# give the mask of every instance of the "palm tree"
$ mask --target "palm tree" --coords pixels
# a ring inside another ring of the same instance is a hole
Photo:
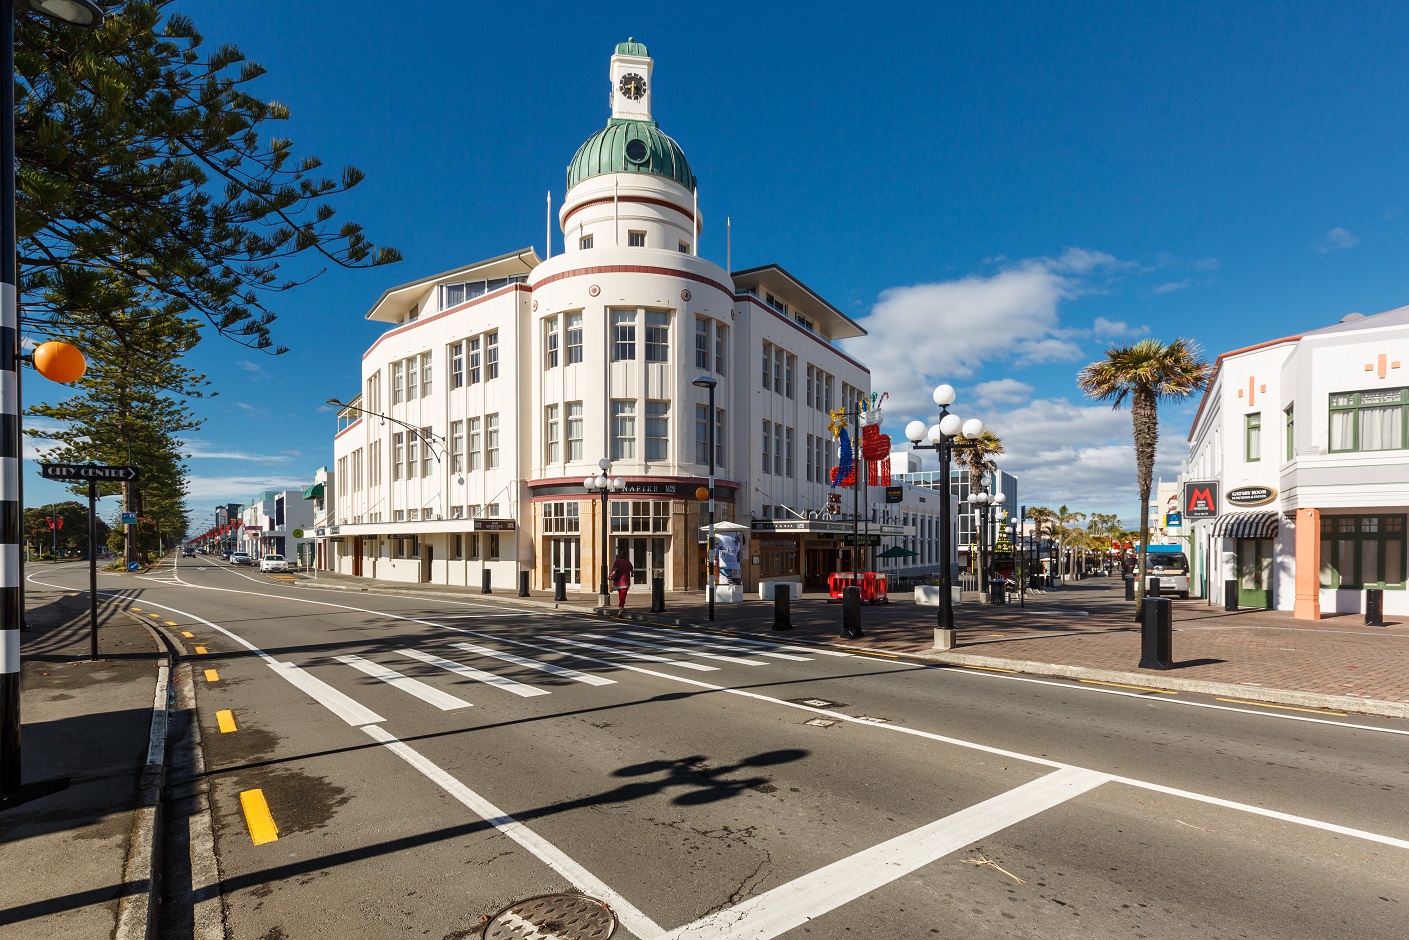
[[[1095,549],[1105,553],[1111,548],[1110,544],[1119,530],[1119,519],[1115,514],[1093,513],[1087,517],[1087,531],[1096,542]]]
[[[1071,509],[1063,503],[1054,513],[1053,520],[1053,529],[1058,541],[1058,580],[1061,580],[1062,567],[1061,563],[1064,556],[1064,551],[1078,529],[1078,525],[1085,518],[1084,514]],[[1068,564],[1068,575],[1072,567]]]
[[[980,437],[969,442],[965,447],[955,447],[955,460],[968,471],[970,498],[981,489],[984,475],[997,471],[994,456],[1004,453],[1004,446],[1001,440],[989,430],[985,429]],[[984,573],[974,566],[974,570],[982,577]],[[985,538],[981,536],[978,544],[982,545]],[[981,521],[985,514],[980,513]],[[990,512],[997,511],[995,506]],[[986,589],[980,585],[981,591]]]
[[[1035,553],[1040,556],[1041,546],[1041,540],[1044,534],[1049,538],[1055,538],[1055,512],[1048,507],[1039,506],[1028,509],[1028,518],[1033,521],[1033,543],[1035,547]]]
[[[1149,533],[1149,499],[1158,438],[1157,409],[1159,401],[1180,400],[1206,388],[1211,369],[1194,341],[1179,338],[1167,345],[1155,339],[1145,339],[1123,347],[1114,346],[1107,350],[1105,358],[1087,365],[1078,373],[1078,384],[1089,397],[1101,401],[1109,400],[1118,409],[1128,397],[1131,402],[1134,443],[1137,462],[1137,482],[1140,494],[1139,541],[1141,547],[1137,580],[1137,610],[1142,609]]]

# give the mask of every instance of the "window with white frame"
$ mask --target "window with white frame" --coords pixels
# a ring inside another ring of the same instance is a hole
[[[567,432],[568,448],[567,457],[568,461],[580,461],[584,459],[584,417],[583,402],[567,402]]]
[[[780,395],[784,393],[784,371],[785,351],[780,347],[774,347],[774,363],[773,390]]]
[[[721,323],[715,323],[715,366],[714,371],[721,376],[726,374],[727,346],[728,327]]]
[[[501,507],[499,503],[496,502],[487,504],[485,508],[485,516],[492,518],[502,518]]]
[[[498,334],[496,330],[485,334],[485,381],[493,380],[499,376],[499,357]]]
[[[364,400],[366,406],[369,411],[376,412],[380,411],[380,371],[376,372],[366,380]]]
[[[391,402],[393,405],[401,403],[404,399],[404,362],[398,361],[391,364],[392,385]]]
[[[789,399],[795,399],[795,376],[797,361],[796,356],[788,354],[785,360],[785,397]]]
[[[806,378],[805,403],[809,408],[814,407],[814,386],[816,374],[816,370],[814,366],[809,363],[806,368]]]
[[[669,412],[670,402],[666,400],[647,400],[646,405],[646,446],[645,460],[669,460]]]
[[[646,362],[669,362],[669,333],[670,313],[661,311],[645,311],[645,344]]]
[[[395,432],[392,436],[392,481],[403,480],[403,464],[405,453],[405,432]]]
[[[593,246],[593,235],[585,235],[580,237],[579,242],[579,249],[591,249]]]
[[[725,454],[725,429],[726,413],[724,408],[716,408],[715,442],[716,446],[716,465],[721,468],[726,465]]]
[[[703,317],[696,317],[695,324],[695,365],[697,369],[708,370],[711,364],[710,335],[711,320]]]
[[[469,385],[479,384],[481,377],[481,340],[478,336],[468,339],[468,369],[467,381]]]
[[[374,439],[369,446],[369,455],[368,478],[370,486],[379,486],[382,482],[382,442]]]
[[[464,423],[461,419],[450,423],[450,452],[451,472],[456,473],[464,472]]]
[[[612,344],[612,361],[634,361],[636,357],[636,311],[632,309],[611,309]]]
[[[415,479],[418,475],[419,459],[419,452],[420,448],[418,436],[415,432],[407,434],[405,478],[409,480]]]
[[[422,353],[420,357],[421,375],[421,388],[420,393],[421,397],[427,397],[431,394],[432,384],[432,354],[428,351]]]
[[[580,504],[576,501],[557,501],[543,503],[543,532],[556,534],[575,533],[580,532]]]
[[[406,388],[406,400],[410,401],[418,397],[419,381],[419,374],[418,372],[419,356],[412,356],[405,360],[407,377]]]
[[[784,440],[785,450],[785,475],[790,478],[795,478],[794,449],[794,442],[795,432],[793,427],[786,427]]]
[[[545,405],[544,426],[544,462],[549,465],[558,463],[560,458],[560,404]]]
[[[566,314],[566,330],[567,364],[576,364],[583,362],[583,314],[579,312]]]
[[[464,343],[462,341],[450,345],[450,389],[458,389],[464,386]]]
[[[632,230],[628,232],[628,247],[646,247],[646,231],[636,231]]]
[[[783,425],[775,423],[773,427],[774,431],[774,474],[779,476],[783,475],[784,448],[783,443]]]
[[[761,381],[762,388],[766,390],[771,388],[772,344],[765,341],[762,345],[762,358]]]
[[[761,454],[761,471],[766,474],[771,473],[772,463],[771,455],[772,451],[772,422],[763,419],[762,423]]]
[[[478,417],[472,417],[467,420],[468,438],[468,467],[471,472],[480,470],[482,465],[482,419]]]
[[[709,464],[709,453],[708,449],[709,443],[709,409],[707,404],[695,404],[695,463],[705,465]]]
[[[421,429],[421,437],[423,445],[422,472],[422,477],[429,477],[432,471],[433,449],[431,444],[432,436],[431,438],[432,430],[429,426]]]
[[[611,457],[612,461],[635,459],[635,447],[636,429],[635,424],[636,402],[632,400],[613,399],[611,403]]]
[[[544,319],[543,323],[544,337],[544,369],[556,368],[559,364],[559,332],[558,328],[559,320],[558,316],[551,316]]]
[[[611,533],[666,533],[670,531],[670,502],[666,500],[637,500],[615,499],[611,501]]]
[[[500,461],[499,414],[488,414],[485,419],[486,425],[486,469],[498,469]]]

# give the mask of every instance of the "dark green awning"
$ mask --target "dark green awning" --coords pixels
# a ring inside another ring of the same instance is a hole
[[[325,484],[320,482],[313,485],[307,488],[303,491],[303,499],[310,499],[323,498],[325,490]]]

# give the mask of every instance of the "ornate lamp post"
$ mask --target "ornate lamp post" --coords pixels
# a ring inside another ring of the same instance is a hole
[[[599,606],[606,607],[610,605],[610,594],[608,581],[609,531],[610,522],[608,501],[610,493],[619,493],[625,489],[625,481],[619,477],[614,479],[610,477],[612,463],[610,459],[604,457],[597,463],[601,472],[597,476],[584,478],[584,486],[588,491],[601,492],[601,576],[599,598]]]
[[[970,447],[983,434],[983,423],[977,419],[964,420],[948,411],[955,398],[953,386],[944,384],[934,388],[933,399],[940,409],[939,422],[927,429],[923,421],[911,421],[906,428],[906,435],[915,450],[927,449],[937,451],[940,467],[940,592],[937,624],[935,631],[935,649],[952,649],[954,645],[954,626],[952,596],[953,513],[951,503],[950,468],[954,448]],[[920,444],[923,439],[928,439],[930,444]],[[963,441],[954,439],[962,433]]]
[[[991,561],[992,547],[996,540],[996,533],[991,538],[990,527],[991,513],[995,513],[1005,500],[1005,495],[1001,492],[990,495],[985,487],[970,497],[971,501],[978,505],[980,514],[979,531],[979,559],[978,572],[980,580],[980,596],[987,589],[992,578]]]
[[[718,381],[710,375],[702,375],[691,382],[694,386],[708,389],[707,436],[709,472],[708,487],[708,530],[706,548],[706,584],[708,620],[712,622],[715,618],[715,604],[716,582],[714,567],[716,445],[715,440],[715,391]]]

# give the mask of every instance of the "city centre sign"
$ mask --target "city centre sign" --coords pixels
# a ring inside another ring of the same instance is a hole
[[[41,476],[47,479],[60,480],[111,481],[124,482],[138,480],[139,473],[137,468],[129,466],[102,466],[90,464],[81,465],[69,464],[40,464]]]

